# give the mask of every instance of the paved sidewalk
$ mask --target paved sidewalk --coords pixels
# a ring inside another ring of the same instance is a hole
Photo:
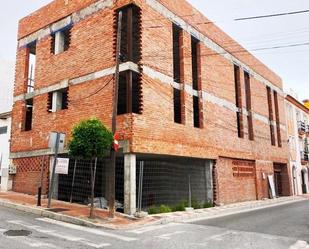
[[[269,199],[254,201],[250,201],[219,206],[211,208],[194,210],[185,212],[179,212],[156,215],[151,216],[154,217],[158,217],[158,223],[165,224],[163,223],[180,222],[191,222],[200,220],[216,218],[233,214],[236,214],[265,208],[278,206],[296,202],[308,200],[309,199],[309,195],[304,195],[300,196],[296,196],[282,197],[274,199]]]
[[[106,210],[94,208],[95,219],[90,219],[89,214],[90,210],[88,206],[73,203],[69,203],[55,200],[52,200],[51,210],[47,208],[48,199],[42,199],[42,207],[36,206],[37,200],[35,196],[28,195],[14,192],[0,192],[0,206],[16,209],[22,211],[27,212],[54,219],[78,225],[81,225],[91,227],[103,227],[111,229],[121,229],[142,226],[149,223],[155,222],[158,218],[149,216],[143,219],[139,219],[125,215],[120,213],[116,213],[115,219],[110,219],[108,216],[108,211]]]
[[[46,217],[79,225],[94,227],[102,227],[112,229],[129,229],[158,224],[164,224],[172,222],[191,222],[196,220],[216,218],[222,216],[244,212],[275,206],[301,201],[309,200],[309,195],[287,197],[283,197],[276,199],[271,199],[238,203],[205,209],[193,210],[193,211],[169,213],[163,214],[152,215],[139,219],[121,214],[117,212],[115,219],[108,219],[108,210],[95,209],[95,219],[89,219],[89,207],[77,204],[72,204],[60,201],[52,200],[52,209],[47,209],[47,199],[42,199],[42,207],[36,207],[36,198],[33,196],[12,192],[0,192],[0,206],[16,209],[22,211],[36,214],[41,216]]]

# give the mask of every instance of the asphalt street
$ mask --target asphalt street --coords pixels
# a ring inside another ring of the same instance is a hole
[[[136,229],[119,231],[104,229],[96,229],[78,226],[48,219],[29,214],[0,207],[0,249],[53,248],[59,249],[66,248],[70,249],[115,248],[125,249],[134,248],[157,249],[161,248],[172,249],[193,249],[197,248],[222,249],[246,249],[250,248],[263,249],[283,249],[288,248],[293,249],[308,248],[309,234],[308,220],[309,210],[309,201],[304,201],[291,204],[213,219],[196,221],[192,223],[172,223],[165,225],[155,225]]]

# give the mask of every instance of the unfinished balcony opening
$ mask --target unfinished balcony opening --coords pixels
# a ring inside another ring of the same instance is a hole
[[[191,36],[191,49],[192,69],[192,78],[193,86],[192,84],[193,90],[194,90],[198,93],[202,90],[201,87],[201,73],[200,42],[195,37]],[[199,95],[197,96],[193,96],[193,119],[194,127],[198,128],[202,128],[203,126],[202,111],[202,104],[200,104],[200,97]]]
[[[268,86],[266,87],[267,93],[268,106],[269,116],[270,132],[271,140],[271,144],[272,146],[276,146],[275,133],[273,113],[272,95],[272,92],[270,87]]]
[[[51,51],[52,53],[56,55],[68,50],[70,46],[71,42],[71,26],[64,28],[63,29],[52,34]]]
[[[244,72],[245,85],[246,101],[246,106],[248,114],[247,116],[248,128],[249,140],[253,141],[254,139],[254,134],[253,121],[252,108],[251,91],[251,86],[250,75],[248,72]]]
[[[120,73],[119,81],[118,102],[118,115],[127,114],[129,113],[142,114],[142,108],[143,110],[142,101],[142,92],[141,79],[141,75],[135,72],[129,70]]]
[[[142,55],[142,44],[141,46],[142,38],[142,26],[141,28],[142,23],[141,18],[142,20],[142,13],[140,8],[133,4],[124,7],[116,11],[115,22],[115,27],[117,27],[118,19],[118,14],[120,10],[123,14],[121,28],[122,28],[121,37],[121,53],[120,51],[121,60],[124,62],[130,61],[138,64],[140,62]],[[116,39],[117,29],[115,28],[114,33],[115,41]]]
[[[68,88],[65,88],[60,90],[48,93],[48,104],[47,108],[48,112],[56,112],[60,110],[63,110],[68,109]]]
[[[242,105],[242,99],[240,77],[240,68],[238,65],[234,65],[234,73],[235,91],[235,95],[237,111],[236,113],[237,123],[237,127],[238,137],[240,138],[244,138],[244,128],[243,124]]]
[[[25,106],[25,110],[24,125],[24,129],[22,130],[26,131],[30,131],[32,130],[33,108],[33,99],[28,99],[27,101],[26,99]]]
[[[183,30],[175,24],[172,25],[173,35],[173,68],[174,82],[178,83],[179,85],[179,89],[174,88],[173,91],[174,113],[174,121],[175,123],[184,124],[185,117],[184,116],[184,93],[182,89],[181,90],[181,86],[183,79],[182,75],[183,71],[182,58],[182,46]]]
[[[27,66],[28,64],[27,73],[27,93],[31,93],[34,91],[35,79],[36,60],[36,42],[34,42],[27,46],[28,51],[27,56]]]

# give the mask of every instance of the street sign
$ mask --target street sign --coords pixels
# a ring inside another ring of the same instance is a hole
[[[55,173],[57,174],[68,175],[69,165],[69,159],[67,158],[57,158]]]

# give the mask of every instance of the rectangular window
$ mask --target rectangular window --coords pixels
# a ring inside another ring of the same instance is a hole
[[[278,101],[278,95],[276,91],[273,92],[274,96],[275,110],[276,123],[277,131],[277,137],[278,147],[282,147],[281,135],[280,122],[279,104]]]
[[[253,124],[252,109],[251,92],[251,88],[250,75],[248,72],[244,72],[245,83],[246,101],[246,106],[248,114],[247,118],[248,122],[248,128],[249,140],[254,140],[254,133]]]
[[[242,105],[242,98],[241,89],[240,74],[240,70],[239,66],[235,65],[234,66],[234,74],[235,88],[236,106],[238,108],[237,113],[237,123],[238,137],[240,138],[244,138],[244,129],[243,124]]]
[[[71,40],[71,26],[59,31],[58,31],[53,34],[52,35],[52,40],[51,49],[52,53],[56,55],[68,50],[70,46]]]
[[[270,130],[271,140],[271,144],[274,146],[276,146],[275,135],[273,120],[273,110],[272,99],[272,95],[271,88],[267,86],[266,89],[267,87],[267,96],[268,102],[269,116]]]
[[[69,109],[68,108],[68,88],[66,88],[60,90],[48,93],[48,111],[51,112],[56,112],[59,110]]]
[[[182,33],[182,29],[175,24],[173,22],[173,63],[174,81],[180,84],[183,83],[181,77],[181,52],[182,48],[181,45]],[[184,95],[183,90],[178,89],[174,88],[173,90],[174,112],[174,122],[180,124],[184,123],[183,108],[183,100],[184,98],[183,93]]]
[[[32,130],[32,125],[33,109],[33,99],[30,99],[26,100],[26,109],[24,121],[24,131],[28,131]]]
[[[0,136],[2,134],[6,134],[8,130],[8,127],[6,126],[2,127],[0,127]]]
[[[200,42],[195,37],[191,36],[191,48],[192,68],[192,74],[193,90],[200,91],[201,89],[201,76],[200,78],[201,73],[200,50]],[[193,115],[194,127],[201,128],[202,128],[201,107],[199,97],[195,96],[193,96]]]
[[[182,123],[181,112],[181,91],[178,89],[174,88],[173,90],[174,100],[174,122],[177,123],[181,124]]]
[[[28,50],[27,57],[28,55],[27,62],[28,67],[27,70],[27,93],[30,93],[34,91],[35,77],[36,59],[36,42],[34,42],[27,46]]]
[[[119,79],[118,102],[118,115],[130,113],[142,114],[142,97],[141,78],[140,74],[137,73],[129,70],[128,71],[122,72],[121,71]]]
[[[175,82],[180,83],[181,79],[180,78],[181,72],[180,59],[181,61],[180,54],[180,48],[181,50],[180,43],[181,33],[182,31],[180,27],[179,27],[175,24],[173,24],[173,64],[174,80]]]

